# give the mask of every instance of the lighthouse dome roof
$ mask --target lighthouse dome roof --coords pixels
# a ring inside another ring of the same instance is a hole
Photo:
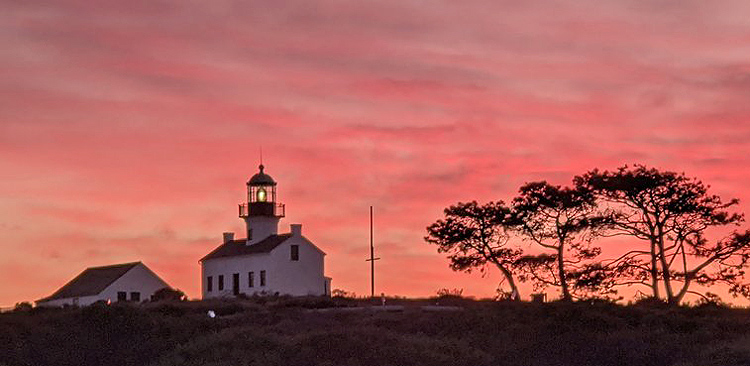
[[[272,177],[264,172],[264,166],[261,164],[259,167],[259,172],[252,176],[246,185],[269,185],[274,186],[277,184]]]

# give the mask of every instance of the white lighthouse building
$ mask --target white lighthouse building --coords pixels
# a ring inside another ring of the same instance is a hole
[[[324,275],[324,252],[302,235],[302,224],[292,224],[289,233],[278,234],[279,220],[285,216],[285,205],[277,202],[276,183],[264,170],[264,165],[259,165],[259,171],[247,183],[247,202],[239,204],[239,216],[246,222],[246,238],[234,239],[234,233],[224,233],[222,244],[200,260],[203,298],[236,296],[242,294],[283,294],[296,296],[313,295],[330,295],[330,278]]]

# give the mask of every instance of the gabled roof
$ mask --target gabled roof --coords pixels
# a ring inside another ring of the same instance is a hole
[[[130,263],[88,268],[81,273],[57,291],[48,297],[39,300],[36,302],[42,302],[59,299],[89,296],[96,295],[100,293],[115,281],[133,268],[142,262],[133,262]]]
[[[217,258],[224,257],[239,256],[257,254],[268,253],[288,239],[292,236],[291,232],[286,234],[278,235],[272,235],[252,245],[246,245],[246,239],[242,239],[229,241],[221,245],[200,260],[201,261]]]

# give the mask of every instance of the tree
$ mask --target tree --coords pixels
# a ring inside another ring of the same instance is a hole
[[[154,292],[154,293],[151,297],[151,301],[183,301],[187,300],[186,295],[181,291],[177,289],[173,289],[168,287],[163,288],[158,290]]]
[[[575,178],[576,186],[592,192],[607,203],[609,216],[612,221],[613,235],[630,235],[648,242],[648,249],[631,250],[609,264],[614,274],[629,279],[629,283],[639,283],[649,286],[655,298],[662,298],[671,304],[679,304],[687,293],[696,293],[688,289],[694,282],[703,285],[722,283],[729,285],[732,294],[750,294],[750,288],[741,282],[745,267],[750,257],[750,231],[744,233],[732,232],[722,239],[712,242],[706,239],[707,232],[716,233],[743,222],[743,215],[729,212],[729,208],[739,203],[735,198],[725,203],[719,196],[708,193],[708,187],[695,178],[689,178],[682,174],[636,165],[632,167],[624,166],[614,171],[603,171],[594,170]],[[661,287],[665,293],[660,295]]]
[[[458,203],[444,210],[445,218],[437,221],[426,228],[428,233],[424,238],[427,242],[438,246],[438,251],[442,253],[449,253],[450,265],[453,270],[469,272],[477,268],[484,271],[490,264],[495,266],[503,274],[503,280],[500,285],[507,281],[510,291],[510,299],[519,300],[520,296],[513,273],[513,264],[522,254],[522,250],[508,246],[509,237],[507,222],[510,218],[510,210],[502,201],[490,202],[481,206],[475,201],[467,203]]]
[[[555,186],[543,181],[524,184],[519,190],[519,196],[513,200],[513,223],[523,235],[546,250],[552,250],[551,254],[547,253],[523,256],[515,264],[524,270],[520,280],[533,280],[539,287],[556,286],[560,288],[563,300],[572,300],[571,289],[588,292],[602,289],[603,281],[591,281],[597,278],[592,272],[600,270],[597,265],[583,262],[594,258],[600,254],[600,248],[590,246],[591,240],[605,221],[595,215],[596,205],[594,194],[584,189]]]

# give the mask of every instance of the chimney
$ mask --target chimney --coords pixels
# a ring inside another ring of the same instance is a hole
[[[224,232],[223,235],[223,242],[226,243],[234,240],[234,233],[232,232]]]
[[[302,234],[302,225],[300,224],[292,224],[290,225],[291,229],[291,232],[292,236],[301,236]]]

